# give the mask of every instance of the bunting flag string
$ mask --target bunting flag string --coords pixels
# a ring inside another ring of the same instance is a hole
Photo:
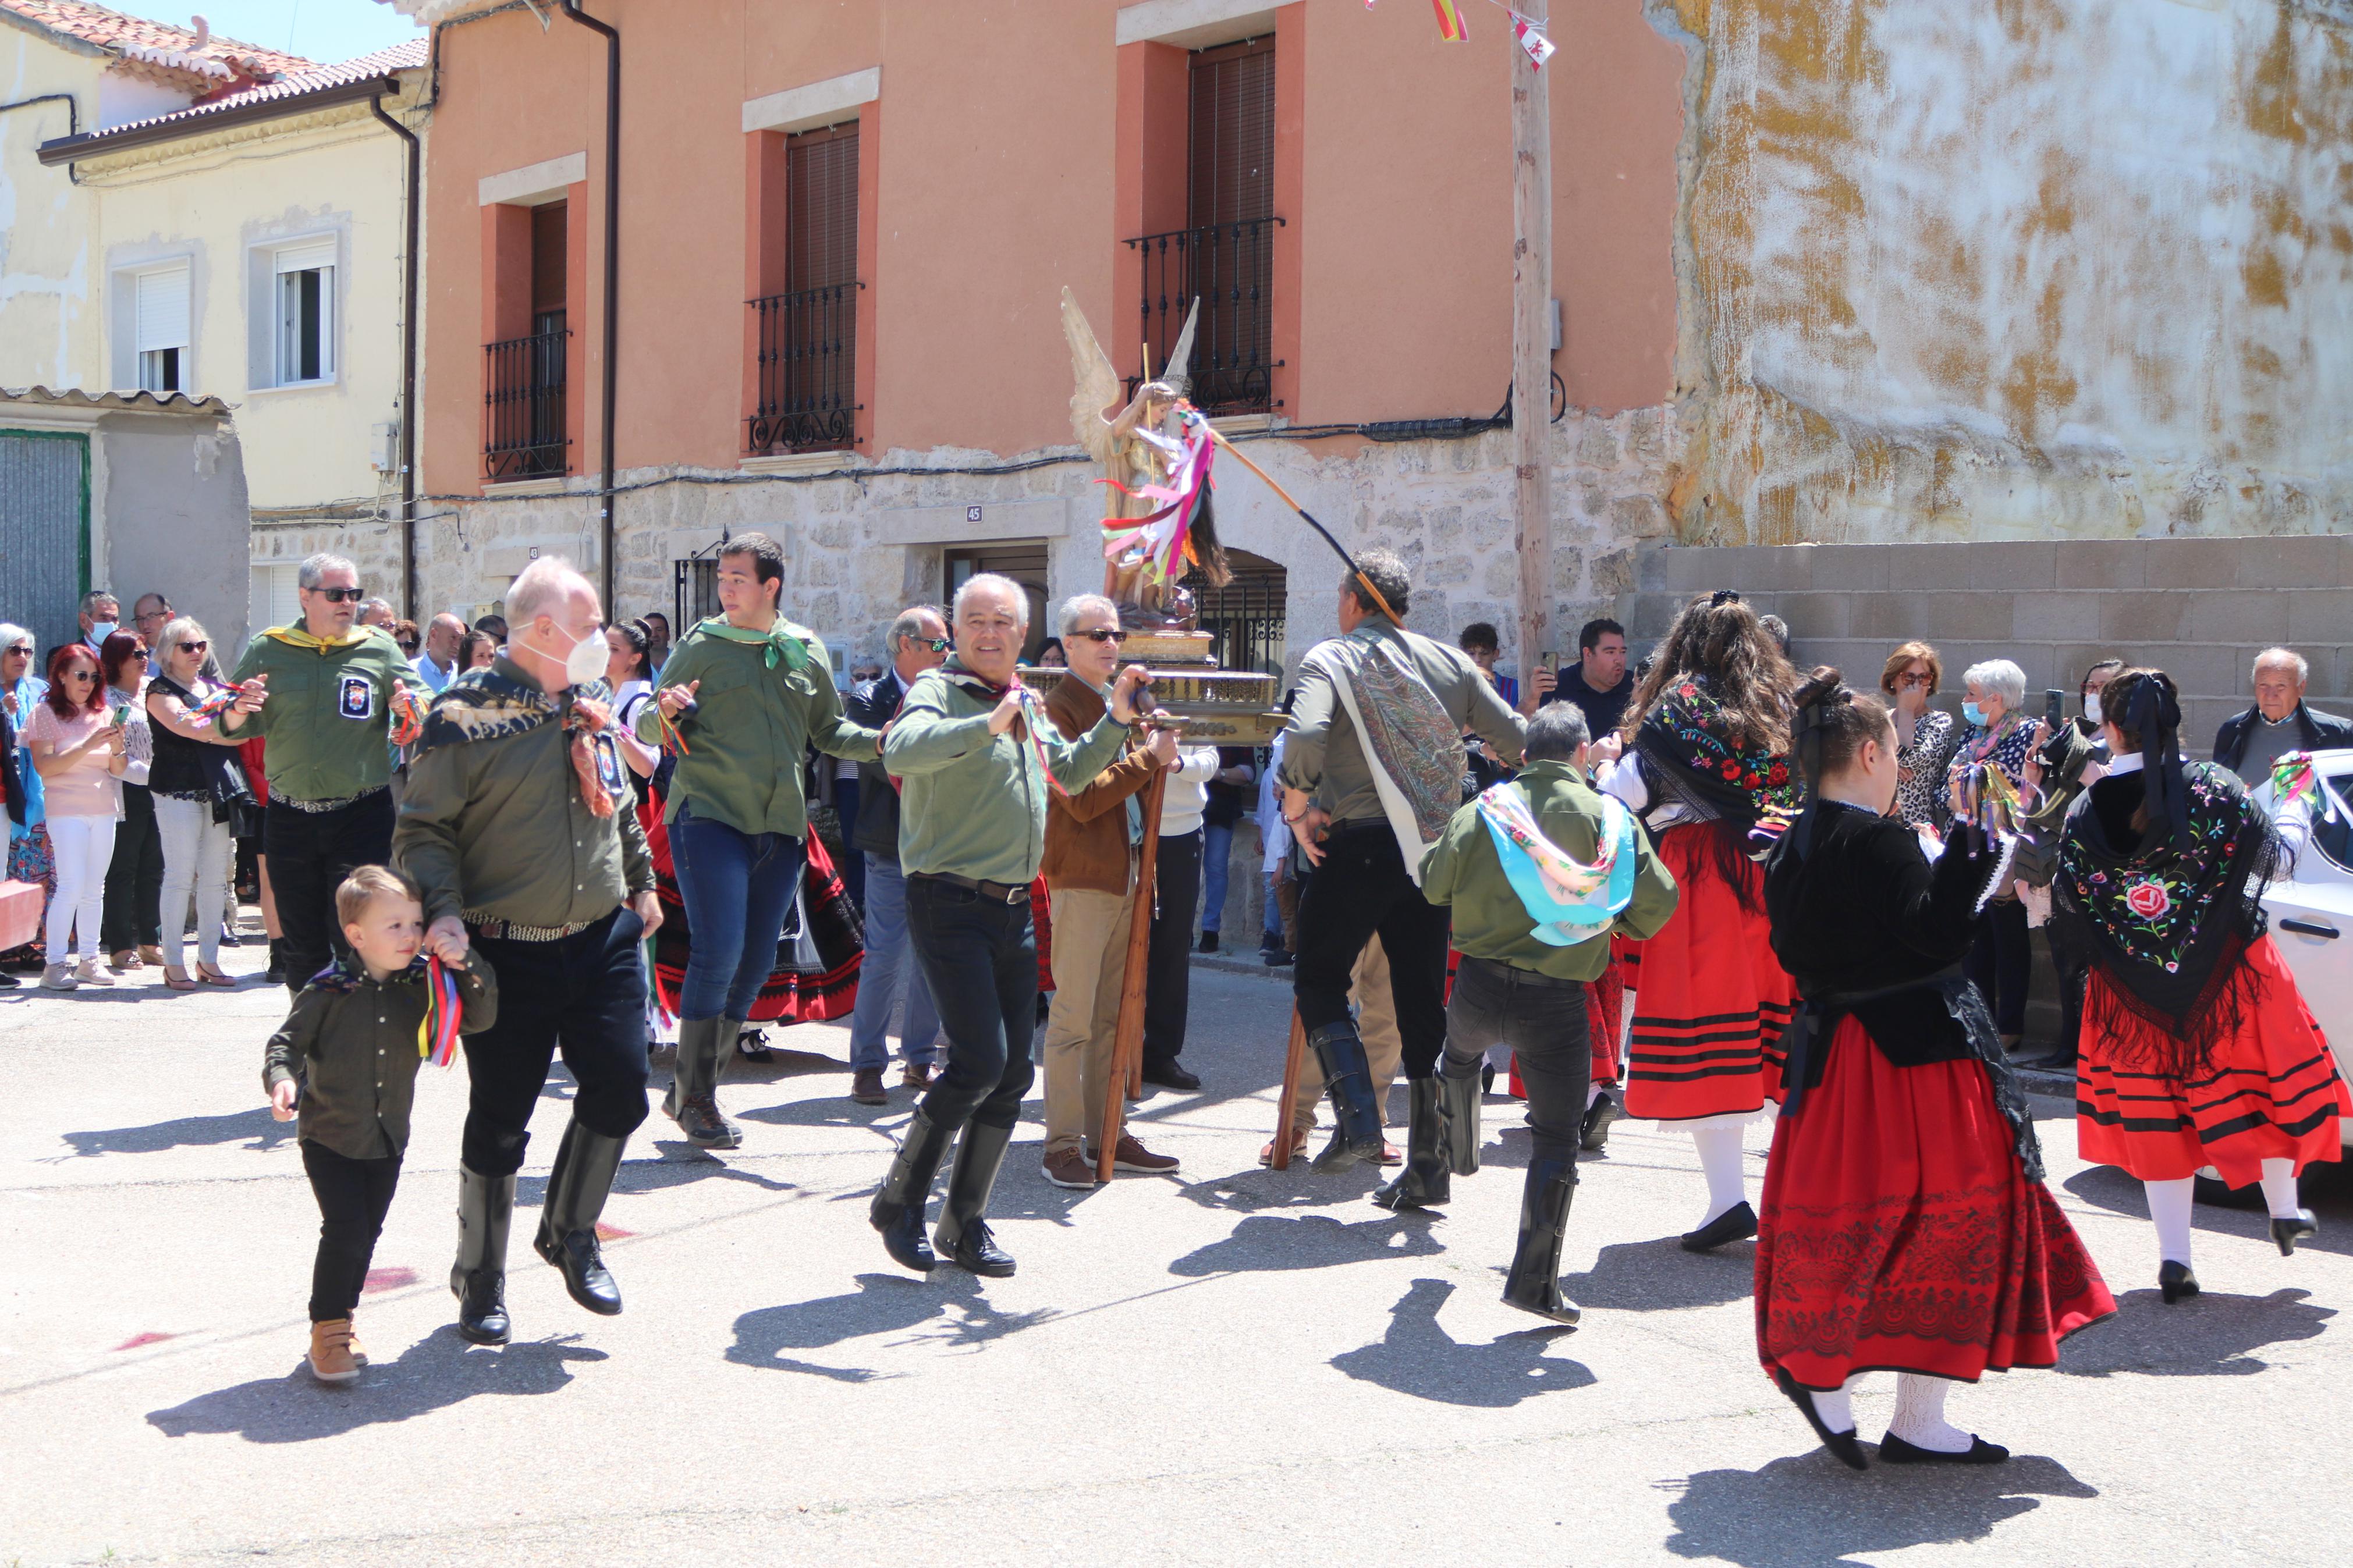
[[[1534,69],[1540,69],[1557,48],[1543,30],[1541,23],[1515,10],[1504,0],[1487,0],[1511,16],[1515,39],[1529,57]],[[1432,0],[1441,40],[1451,42],[1467,41],[1467,28],[1457,0]],[[1373,9],[1377,0],[1365,0],[1366,10]]]
[[[1432,0],[1442,41],[1458,42],[1467,40],[1467,29],[1456,0]]]

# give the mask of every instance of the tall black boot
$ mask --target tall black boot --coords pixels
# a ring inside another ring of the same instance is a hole
[[[603,1263],[596,1226],[621,1160],[627,1139],[612,1138],[589,1131],[575,1118],[568,1123],[548,1182],[535,1247],[543,1259],[563,1272],[568,1292],[580,1306],[600,1315],[618,1315],[623,1306],[617,1284]]]
[[[1372,1201],[1392,1210],[1445,1205],[1451,1195],[1448,1111],[1439,1078],[1409,1079],[1409,1133],[1406,1163],[1396,1179],[1376,1190]]]
[[[928,1273],[937,1261],[925,1230],[925,1214],[933,1181],[954,1131],[934,1124],[923,1109],[916,1110],[902,1137],[894,1160],[870,1208],[870,1223],[882,1235],[888,1254],[903,1267]]]
[[[1345,1018],[1310,1032],[1307,1043],[1315,1054],[1323,1072],[1336,1123],[1333,1142],[1314,1160],[1314,1168],[1320,1173],[1344,1172],[1362,1160],[1378,1160],[1383,1145],[1381,1118],[1366,1053],[1354,1019]]]
[[[458,1330],[461,1337],[475,1344],[505,1344],[510,1339],[510,1322],[503,1298],[506,1255],[516,1185],[516,1176],[486,1177],[460,1165],[459,1245],[449,1281],[459,1304]]]
[[[704,1149],[732,1149],[741,1146],[741,1128],[719,1112],[714,1091],[727,1054],[733,1052],[738,1026],[727,1019],[681,1020],[671,1087],[664,1104],[665,1113],[672,1117],[691,1143]]]
[[[991,1192],[1013,1131],[966,1122],[951,1172],[941,1220],[934,1235],[937,1248],[958,1266],[978,1276],[1007,1277],[1016,1272],[1016,1259],[997,1247],[985,1217]]]
[[[271,938],[268,940],[269,965],[265,974],[265,980],[271,984],[283,984],[286,978],[283,938]]]
[[[1580,1321],[1580,1309],[1562,1296],[1558,1283],[1559,1259],[1577,1177],[1573,1162],[1556,1157],[1541,1157],[1532,1160],[1525,1179],[1516,1248],[1503,1297],[1505,1303],[1558,1323],[1574,1326]]]
[[[1476,1069],[1455,1075],[1451,1058],[1441,1058],[1440,1095],[1445,1113],[1447,1152],[1452,1174],[1469,1175],[1480,1170],[1482,1081]]]

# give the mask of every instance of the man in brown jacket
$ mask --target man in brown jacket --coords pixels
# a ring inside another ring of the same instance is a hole
[[[1174,731],[1160,730],[1141,748],[1134,745],[1082,788],[1050,798],[1042,871],[1050,890],[1055,984],[1043,1047],[1046,1134],[1041,1169],[1048,1181],[1065,1188],[1090,1189],[1096,1185],[1095,1169],[1134,909],[1141,795],[1155,773],[1178,762]],[[1060,629],[1069,670],[1045,700],[1046,711],[1067,738],[1083,735],[1097,723],[1116,669],[1121,638],[1117,607],[1102,596],[1074,596],[1062,606]],[[1177,1159],[1152,1153],[1124,1130],[1114,1149],[1114,1170],[1158,1174],[1177,1169]]]

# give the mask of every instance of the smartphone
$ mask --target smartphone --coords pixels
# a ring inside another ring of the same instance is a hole
[[[2063,691],[2057,689],[2046,689],[2045,697],[2044,721],[2051,732],[2056,733],[2063,724]]]
[[[126,723],[129,709],[127,705],[116,705],[111,710],[110,721],[112,727],[120,729]]]
[[[1539,668],[1557,675],[1559,658],[1558,652],[1548,651],[1538,654],[1537,664]]]

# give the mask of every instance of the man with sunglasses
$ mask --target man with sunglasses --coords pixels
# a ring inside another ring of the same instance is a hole
[[[298,595],[303,616],[292,626],[265,629],[250,642],[229,680],[261,703],[251,714],[233,710],[221,721],[225,733],[263,736],[269,795],[263,847],[283,937],[286,984],[296,994],[345,946],[334,906],[335,889],[354,867],[388,860],[395,816],[389,743],[395,704],[415,675],[388,631],[353,625],[363,594],[352,562],[322,552],[305,559],[298,569]]]

